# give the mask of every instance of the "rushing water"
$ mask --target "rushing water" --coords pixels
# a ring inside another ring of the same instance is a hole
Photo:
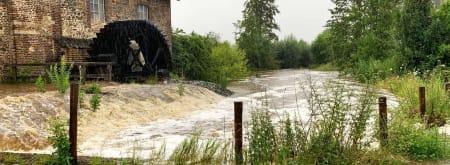
[[[197,131],[201,131],[203,139],[212,138],[229,140],[232,136],[233,122],[233,102],[238,101],[244,102],[244,123],[248,122],[250,118],[249,111],[262,105],[262,101],[268,101],[270,110],[275,120],[284,112],[291,112],[296,111],[300,117],[307,117],[307,102],[304,93],[305,88],[310,83],[320,89],[330,85],[343,85],[347,89],[353,91],[360,91],[362,85],[344,79],[340,79],[337,72],[322,72],[306,70],[279,70],[260,73],[259,77],[251,77],[246,80],[231,83],[228,88],[235,92],[233,96],[224,98],[202,88],[187,87],[184,97],[178,96],[177,84],[167,85],[116,85],[103,88],[102,102],[99,112],[91,112],[87,110],[81,110],[79,122],[79,135],[78,148],[81,155],[112,157],[123,157],[138,156],[144,158],[149,158],[151,152],[157,150],[165,144],[167,153],[171,153],[177,145]],[[45,138],[47,136],[45,119],[53,117],[67,117],[68,96],[59,94],[55,92],[48,92],[44,94],[36,93],[12,97],[7,95],[0,99],[0,142],[7,140],[16,140],[17,145],[9,150],[22,150],[37,149],[49,153],[51,149],[41,150],[46,147]],[[388,107],[398,106],[395,97],[386,92],[380,90],[380,94],[388,96]],[[33,117],[29,114],[40,114]]]
[[[119,132],[107,139],[97,139],[86,142],[80,146],[82,155],[90,155],[116,157],[128,157],[132,156],[149,157],[152,151],[159,150],[161,146],[165,145],[167,154],[172,152],[177,145],[197,131],[201,131],[203,139],[213,138],[229,140],[232,138],[233,122],[233,103],[241,100],[244,104],[244,123],[248,122],[250,118],[249,112],[253,108],[261,106],[261,102],[268,100],[271,114],[276,118],[285,111],[299,111],[301,116],[305,117],[308,116],[306,99],[302,93],[302,89],[309,82],[313,82],[315,86],[320,87],[332,84],[344,84],[346,88],[360,90],[360,84],[338,78],[338,72],[321,72],[305,70],[278,70],[276,71],[262,73],[257,77],[252,77],[247,80],[231,83],[229,88],[236,93],[232,96],[224,99],[211,108],[199,110],[182,117],[157,120],[143,125],[135,126]],[[384,92],[383,95],[389,95],[389,107],[397,106],[395,99],[392,95]]]

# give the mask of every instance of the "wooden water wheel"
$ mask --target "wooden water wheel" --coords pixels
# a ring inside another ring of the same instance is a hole
[[[119,21],[110,23],[100,30],[96,37],[91,45],[91,49],[88,51],[90,56],[88,60],[92,62],[113,62],[113,79],[120,81],[142,77],[147,77],[154,74],[159,70],[171,70],[171,54],[165,35],[153,24],[147,21],[141,20],[129,20],[127,21]],[[89,70],[96,70],[96,68],[89,68]]]

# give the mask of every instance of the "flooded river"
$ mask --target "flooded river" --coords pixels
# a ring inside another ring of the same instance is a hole
[[[138,156],[144,158],[149,158],[151,152],[157,150],[165,144],[167,153],[171,153],[185,138],[190,137],[195,131],[200,131],[203,139],[213,138],[227,140],[232,139],[233,121],[233,103],[241,100],[244,104],[244,124],[250,120],[249,111],[259,107],[267,100],[269,109],[275,120],[284,112],[298,112],[298,116],[307,117],[307,101],[303,90],[311,83],[319,89],[332,85],[342,85],[351,92],[360,90],[362,85],[345,79],[340,79],[337,72],[324,72],[305,70],[278,70],[260,73],[258,77],[251,77],[246,80],[231,83],[228,88],[236,93],[226,98],[215,94],[202,88],[187,86],[185,96],[178,96],[177,84],[167,85],[116,85],[103,88],[102,103],[99,112],[82,111],[80,119],[78,149],[80,155],[112,157],[125,157]],[[67,118],[68,96],[62,96],[53,91],[42,94],[38,93],[0,97],[0,143],[3,139],[16,140],[18,145],[8,151],[15,151],[42,152],[51,153],[51,149],[46,147],[45,138],[48,133],[41,133],[46,131],[45,119],[52,117]],[[381,89],[378,94],[388,96],[388,109],[397,106],[395,97]],[[34,117],[29,114],[40,114]],[[24,136],[31,140],[26,140]]]
[[[319,88],[331,84],[344,84],[346,88],[360,90],[360,84],[338,78],[338,72],[321,72],[306,70],[277,70],[279,71],[266,72],[262,73],[257,77],[252,77],[246,80],[232,83],[228,86],[235,94],[218,102],[215,106],[207,109],[201,109],[179,118],[172,118],[157,120],[143,125],[135,126],[119,132],[107,138],[93,138],[88,140],[88,142],[82,143],[80,147],[82,155],[90,155],[114,157],[124,157],[137,156],[145,158],[149,157],[152,150],[159,150],[164,144],[167,153],[171,153],[177,145],[197,131],[201,131],[203,139],[213,138],[231,141],[233,128],[233,103],[241,100],[244,104],[244,124],[250,120],[250,110],[262,106],[262,101],[268,101],[270,110],[275,120],[281,114],[286,111],[290,112],[297,111],[304,117],[308,116],[307,111],[307,102],[304,94],[302,94],[302,88],[311,82]],[[382,91],[384,95],[388,95],[389,99],[389,107],[391,108],[398,105],[394,97],[388,93]]]

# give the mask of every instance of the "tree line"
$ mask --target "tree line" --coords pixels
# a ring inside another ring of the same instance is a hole
[[[318,59],[321,63],[332,62],[342,69],[354,74],[358,78],[363,81],[366,81],[373,78],[384,78],[391,74],[401,74],[413,71],[423,74],[437,66],[450,65],[450,2],[446,0],[437,8],[433,8],[433,2],[428,0],[338,0],[332,0],[336,7],[330,10],[332,15],[331,19],[327,22],[327,30],[321,33],[312,44],[321,51],[316,51],[313,56]]]
[[[239,78],[251,71],[287,68],[313,67],[325,64],[331,64],[339,69],[352,74],[362,81],[367,81],[374,78],[383,78],[392,74],[401,74],[413,71],[424,74],[427,70],[431,70],[436,66],[450,64],[450,2],[446,0],[437,8],[433,8],[432,0],[331,0],[336,6],[330,10],[331,16],[326,25],[326,29],[310,44],[291,35],[280,40],[275,32],[280,29],[274,17],[280,12],[275,4],[275,0],[246,0],[243,12],[243,18],[234,24],[237,28],[235,45],[220,42],[218,36],[211,33],[204,36],[193,33],[187,35],[174,31],[174,42],[173,47],[175,56],[174,61],[176,68],[182,69],[188,78],[206,80],[217,82]],[[239,68],[232,71],[226,67],[219,68],[210,66],[226,65],[224,60],[231,60],[233,64],[239,64]],[[217,48],[213,51],[219,44],[223,48]],[[235,70],[243,73],[234,73]]]

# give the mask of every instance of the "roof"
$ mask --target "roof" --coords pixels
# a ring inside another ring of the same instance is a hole
[[[57,43],[61,46],[67,48],[71,48],[86,49],[90,48],[90,43],[91,45],[92,41],[91,39],[84,39],[72,38],[60,36],[61,37],[56,37],[54,38]]]

